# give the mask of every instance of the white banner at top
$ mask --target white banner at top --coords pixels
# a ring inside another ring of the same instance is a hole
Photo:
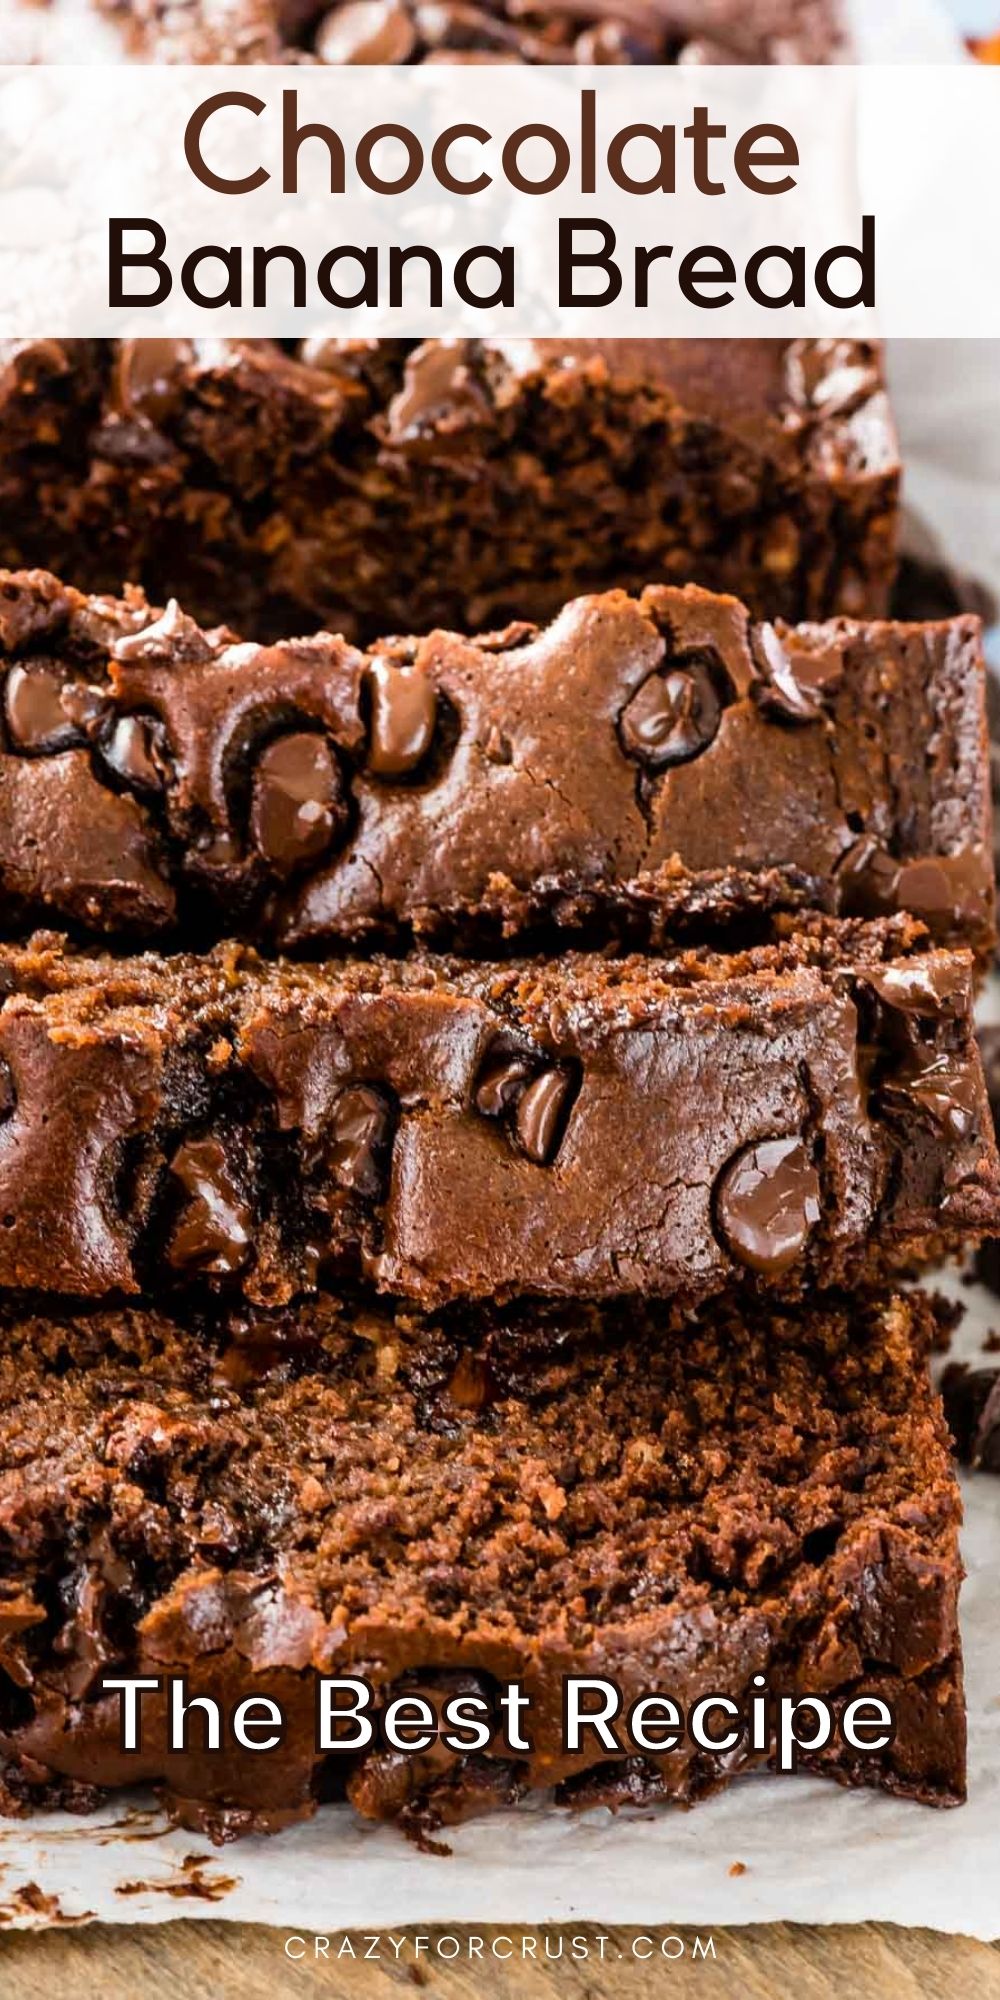
[[[960,66],[833,68],[129,68],[97,66],[0,68],[0,333],[10,336],[337,334],[353,335],[808,336],[1000,336],[1000,71]]]

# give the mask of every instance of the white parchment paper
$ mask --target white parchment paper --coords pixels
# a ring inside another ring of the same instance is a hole
[[[1000,1936],[1000,1480],[983,1475],[966,1480],[965,1583],[962,1602],[970,1729],[968,1806],[946,1814],[809,1779],[750,1778],[692,1813],[562,1815],[546,1807],[497,1816],[454,1832],[450,1859],[423,1855],[391,1830],[361,1824],[346,1808],[333,1807],[275,1841],[253,1839],[218,1853],[190,1834],[167,1830],[154,1804],[133,1801],[84,1822],[58,1816],[0,1825],[0,1922],[22,1927],[64,1919],[159,1922],[173,1917],[223,1917],[309,1932],[469,1923],[555,1924],[572,1920],[613,1924],[718,1926],[780,1920],[826,1923],[882,1920],[992,1938]],[[889,357],[908,467],[907,500],[942,548],[965,571],[1000,584],[1000,345],[917,342]],[[958,44],[933,0],[853,0],[860,28],[878,59],[943,60]],[[975,1358],[1000,1316],[1000,1303],[954,1275],[945,1283],[969,1308],[952,1353]],[[986,1004],[1000,1018],[1000,994]]]

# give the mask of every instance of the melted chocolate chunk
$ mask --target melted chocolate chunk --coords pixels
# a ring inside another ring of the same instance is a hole
[[[642,35],[638,19],[633,23],[624,19],[607,18],[582,31],[573,44],[573,58],[577,63],[585,65],[644,65],[656,63],[659,59],[655,37]]]
[[[412,21],[405,8],[392,4],[392,0],[347,0],[347,4],[333,9],[321,20],[315,36],[315,51],[320,60],[328,64],[395,65],[407,62],[416,47],[416,35]]]
[[[653,771],[691,760],[709,747],[717,732],[722,709],[707,663],[694,658],[688,665],[678,663],[648,676],[623,710],[619,722],[620,739],[625,753]]]
[[[399,665],[379,656],[372,661],[367,678],[371,708],[370,741],[368,768],[378,776],[395,777],[411,773],[424,761],[433,741],[437,717],[437,697],[432,681],[419,669]]]
[[[537,1056],[514,1049],[497,1052],[496,1047],[485,1060],[473,1090],[473,1105],[484,1117],[509,1120],[517,1142],[523,1152],[538,1165],[549,1164],[559,1148],[576,1083],[569,1070],[560,1066],[539,1068]]]
[[[216,1274],[234,1273],[243,1267],[249,1254],[252,1212],[235,1179],[224,1144],[214,1136],[184,1142],[170,1162],[170,1171],[188,1196],[168,1243],[167,1259],[174,1268]]]
[[[412,441],[430,432],[440,441],[441,433],[449,429],[463,430],[468,421],[488,415],[488,404],[470,365],[470,344],[466,342],[429,341],[411,353],[407,361],[403,388],[390,404],[387,415],[389,441],[393,444]]]
[[[9,1064],[0,1058],[0,1119],[8,1117],[15,1109],[17,1098],[15,1085]]]
[[[101,748],[105,762],[126,785],[142,791],[161,792],[164,788],[167,767],[163,752],[163,729],[155,719],[137,715],[125,715],[117,721]]]
[[[1000,1473],[1000,1370],[993,1368],[971,1369],[965,1364],[954,1363],[945,1370],[941,1383],[945,1415],[961,1462],[977,1470]]]
[[[347,820],[340,770],[336,756],[324,738],[315,734],[299,733],[273,740],[261,753],[254,776],[250,820],[251,835],[256,848],[278,873],[287,873],[324,855]]]
[[[443,1772],[453,1765],[461,1754],[450,1749],[440,1738],[444,1730],[454,1731],[454,1723],[450,1728],[443,1715],[446,1703],[465,1697],[473,1697],[485,1704],[490,1714],[494,1713],[488,1678],[471,1672],[458,1670],[432,1669],[406,1676],[393,1685],[389,1699],[399,1696],[414,1696],[426,1702],[434,1714],[437,1739],[429,1748],[418,1755],[425,1772]]]
[[[15,748],[31,752],[52,752],[75,740],[76,731],[62,703],[65,673],[59,666],[14,664],[8,673],[4,698],[5,720],[10,741]]]
[[[513,1108],[532,1071],[532,1058],[514,1051],[488,1061],[477,1082],[474,1094],[475,1107],[484,1117],[500,1117]]]
[[[976,848],[950,855],[918,857],[904,862],[897,861],[870,835],[859,839],[844,858],[837,873],[838,907],[843,915],[876,916],[904,909],[921,918],[934,936],[944,936],[982,912],[991,894],[990,871],[984,854]]]
[[[360,1085],[345,1089],[337,1100],[330,1125],[326,1161],[341,1186],[366,1199],[378,1199],[384,1191],[394,1123],[392,1108],[385,1094],[372,1086]]]
[[[540,1165],[549,1164],[556,1155],[571,1088],[571,1079],[564,1069],[545,1070],[528,1084],[518,1101],[515,1117],[516,1135],[523,1150],[531,1160]]]
[[[914,1050],[911,1055],[882,1087],[881,1100],[886,1108],[903,1095],[916,1103],[939,1128],[958,1141],[967,1141],[978,1130],[980,1098],[978,1074],[970,1063],[928,1050]]]
[[[896,892],[897,906],[908,909],[924,920],[934,936],[941,933],[965,912],[975,910],[983,894],[983,872],[974,855],[917,858],[902,864],[899,871]]]
[[[84,683],[70,683],[63,687],[60,698],[60,705],[67,722],[72,725],[74,731],[90,734],[103,719],[107,711],[106,696],[100,688]]]
[[[796,1261],[821,1216],[819,1175],[798,1135],[760,1141],[742,1150],[722,1171],[716,1183],[715,1206],[717,1221],[728,1248],[741,1263],[766,1276],[777,1276]]]
[[[906,1015],[931,1018],[955,1012],[965,1001],[968,990],[968,969],[962,961],[919,959],[910,964],[900,964],[866,972],[863,983],[872,989],[883,1006]]]
[[[889,913],[895,909],[899,874],[898,864],[872,835],[863,835],[846,853],[837,872],[838,908],[844,915],[873,916]]]
[[[761,677],[754,689],[759,705],[791,721],[813,722],[822,716],[826,698],[837,686],[843,677],[844,665],[842,652],[834,645],[815,649],[806,645],[792,633],[779,634],[772,625],[762,624],[753,633],[754,650]]]
[[[194,351],[191,341],[181,339],[143,338],[122,341],[119,346],[114,379],[114,393],[120,410],[124,415],[141,417],[155,426],[165,421],[178,406],[183,396],[186,375],[191,366]]]

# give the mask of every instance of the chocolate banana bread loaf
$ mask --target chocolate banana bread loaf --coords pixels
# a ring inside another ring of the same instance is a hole
[[[54,1318],[0,1317],[0,1808],[92,1808],[114,1787],[156,1780],[180,1821],[220,1839],[279,1827],[344,1794],[365,1817],[396,1820],[417,1836],[543,1787],[569,1806],[699,1800],[754,1761],[744,1749],[719,1757],[685,1740],[663,1755],[610,1755],[591,1734],[579,1754],[564,1753],[560,1706],[565,1675],[611,1677],[628,1707],[639,1694],[661,1691],[686,1709],[709,1690],[743,1703],[757,1684],[772,1695],[877,1696],[890,1707],[896,1737],[879,1755],[855,1754],[839,1739],[803,1766],[943,1805],[964,1795],[964,1717],[957,1617],[959,1500],[943,1421],[925,1366],[932,1309],[911,1295],[813,1302],[797,1313],[716,1307],[674,1341],[650,1305],[589,1312],[524,1305],[514,1314],[418,1321],[405,1314],[324,1304],[203,1321],[122,1309]],[[529,1752],[512,1753],[496,1733],[483,1753],[317,1752],[314,1710],[317,1675],[363,1675],[381,1700],[407,1691],[439,1704],[516,1680],[528,1696]],[[101,1693],[102,1675],[186,1676],[186,1694],[210,1694],[224,1710],[254,1692],[278,1701],[287,1725],[279,1752],[203,1751],[198,1717],[186,1751],[168,1752],[163,1694],[145,1695],[141,1751],[121,1752],[117,1696]]]
[[[663,961],[567,955],[552,963],[471,964],[428,957],[321,965],[261,962],[234,945],[201,957],[80,958],[45,939],[0,954],[0,1286],[90,1295],[213,1284],[271,1303],[351,1277],[426,1305],[465,1297],[663,1295],[690,1307],[739,1283],[753,1290],[850,1283],[1000,1229],[1000,1167],[972,1024],[972,965],[968,954],[921,951],[922,930],[909,921],[814,923],[779,945],[724,957],[697,950]]]
[[[569,4],[546,5],[546,0],[473,0],[473,5],[431,0],[233,0],[96,0],[97,7],[123,27],[133,52],[158,61],[217,63],[278,63],[303,57],[331,64],[470,63],[824,63],[848,58],[850,45],[841,0],[597,0],[569,0]]]
[[[546,620],[581,590],[692,582],[740,595],[761,618],[884,615],[895,571],[899,463],[878,348],[866,342],[747,340],[315,340],[288,349],[267,341],[6,342],[0,367],[0,563],[45,565],[86,589],[119,592],[124,581],[141,582],[155,602],[175,595],[203,623],[231,622],[247,637],[278,637],[323,626],[363,641],[442,625],[471,632],[515,619]]]
[[[744,938],[782,909],[917,913],[941,943],[967,943],[988,963],[995,943],[990,784],[979,626],[974,617],[913,626],[841,621],[799,628],[753,624],[739,602],[695,589],[648,588],[637,601],[619,591],[570,603],[544,632],[523,624],[474,640],[444,633],[384,641],[364,653],[330,635],[260,647],[199,627],[174,604],[158,616],[135,590],[123,600],[85,597],[43,572],[0,573],[0,921],[7,930],[46,917],[91,934],[194,943],[236,931],[261,945],[294,950],[421,938],[486,952],[508,941],[663,944],[677,935]]]

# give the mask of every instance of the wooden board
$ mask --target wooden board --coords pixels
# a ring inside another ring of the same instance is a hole
[[[699,2000],[906,2000],[951,2000],[970,1993],[978,2000],[1000,2000],[1000,1947],[886,1926],[839,1927],[763,1926],[714,1932],[714,1956],[694,1957],[695,1932],[653,1933],[653,1957],[640,1959],[650,1934],[625,1930],[600,1933],[581,1924],[547,1934],[563,1938],[563,1958],[550,1964],[522,1957],[519,1931],[429,1931],[426,1940],[459,1939],[464,1955],[454,1964],[418,1947],[411,1931],[397,1959],[385,1938],[380,1962],[367,1961],[365,1939],[350,1933],[354,1957],[341,1949],[343,1933],[331,1936],[327,1958],[314,1958],[312,1938],[305,1939],[306,1956],[292,1961],[286,1954],[287,1932],[214,1921],[112,1927],[94,1926],[0,1937],[0,1993],[4,2000],[149,2000],[216,2000],[231,1993],[241,2000],[334,2000],[398,2000],[401,1990],[423,1990],[431,2000],[569,2000],[653,2000],[653,1996],[699,1996]],[[464,1954],[469,1935],[482,1935],[484,1956],[470,1960]],[[574,1959],[570,1942],[574,1937],[588,1940],[589,1957]],[[494,1939],[509,1956],[495,1958],[488,1949]],[[670,1956],[660,1958],[657,1947],[668,1938]]]

